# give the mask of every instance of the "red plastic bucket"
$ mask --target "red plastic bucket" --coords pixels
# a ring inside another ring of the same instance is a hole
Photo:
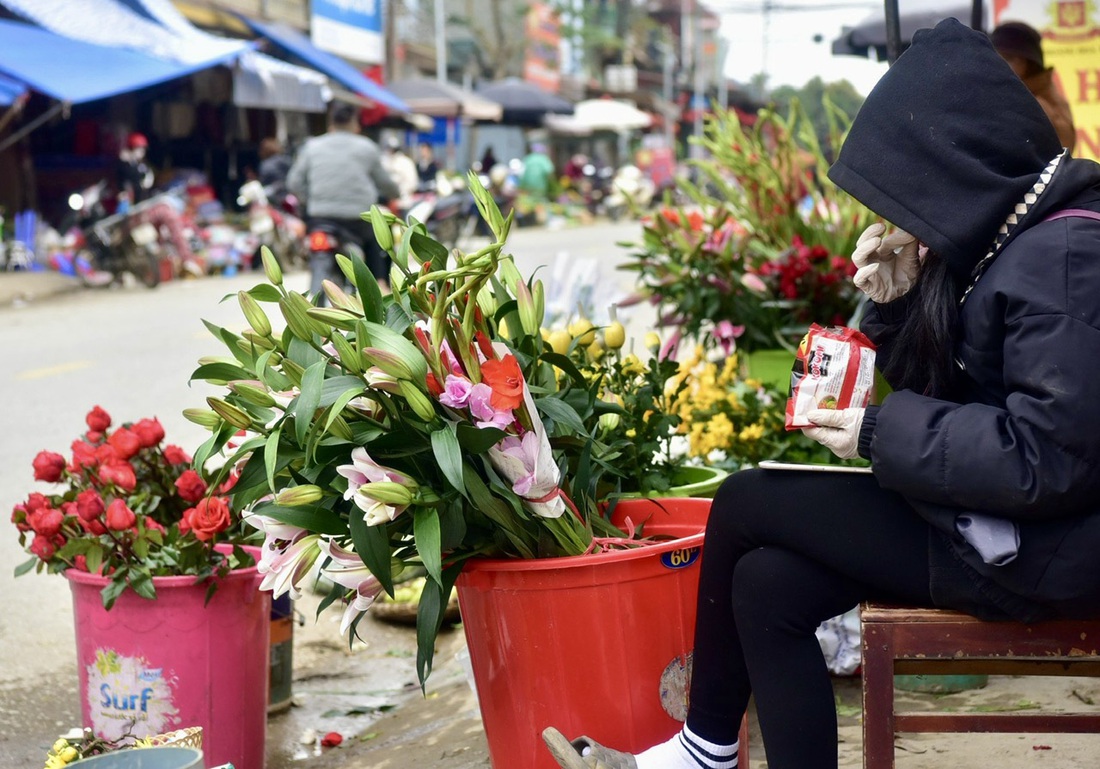
[[[82,721],[98,736],[115,741],[128,731],[138,739],[181,728],[199,726],[203,728],[203,751],[208,767],[229,763],[244,769],[263,768],[268,690],[268,656],[271,604],[270,593],[258,591],[261,578],[255,567],[235,570],[221,580],[209,603],[204,606],[208,584],[196,584],[193,577],[154,577],[157,599],[150,601],[126,590],[109,611],[103,608],[100,592],[107,583],[106,578],[72,569],[66,571],[73,596]]]
[[[540,739],[543,728],[553,725],[569,736],[584,734],[619,750],[639,751],[678,732],[685,717],[703,534],[711,503],[709,499],[620,500],[612,518],[618,524],[628,515],[637,525],[645,521],[645,533],[676,538],[651,546],[596,555],[528,560],[469,560],[457,580],[458,597],[492,764],[497,769],[553,769],[557,766]]]

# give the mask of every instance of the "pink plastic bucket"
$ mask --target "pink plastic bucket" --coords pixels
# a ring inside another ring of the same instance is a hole
[[[583,734],[620,750],[639,751],[677,733],[685,716],[690,654],[692,650],[703,531],[712,501],[708,499],[620,500],[613,518],[618,524],[628,514],[636,524],[648,520],[645,532],[677,539],[637,549],[596,555],[528,560],[470,560],[456,582],[461,610],[492,766],[496,769],[556,769],[557,765],[543,745],[541,731],[553,725],[571,737]]]
[[[257,590],[261,579],[255,567],[233,571],[220,582],[210,602],[204,606],[207,584],[196,584],[193,577],[154,577],[157,598],[153,602],[126,590],[109,612],[103,608],[100,592],[107,582],[103,577],[71,569],[65,572],[72,590],[83,723],[104,739],[119,739],[133,723],[131,734],[140,738],[191,726],[203,727],[203,751],[207,767],[230,763],[241,769],[262,769],[264,761],[268,684],[268,657],[271,603],[270,593]]]

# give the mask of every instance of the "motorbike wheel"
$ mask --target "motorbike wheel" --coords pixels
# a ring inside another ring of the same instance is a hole
[[[136,248],[127,250],[126,259],[126,268],[144,285],[149,288],[154,288],[159,285],[161,279],[159,259],[155,252],[142,248]]]
[[[434,236],[437,240],[448,248],[448,250],[456,248],[462,232],[462,227],[458,216],[448,216],[437,223],[434,229]]]

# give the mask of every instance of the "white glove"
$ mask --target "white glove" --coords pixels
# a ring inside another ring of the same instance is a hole
[[[801,428],[804,434],[828,448],[840,459],[850,459],[858,457],[858,439],[865,412],[865,408],[849,408],[840,410],[830,409],[813,409],[807,412],[806,417],[817,426]]]
[[[882,304],[898,299],[910,290],[917,277],[920,265],[918,241],[911,235],[901,230],[896,230],[882,238],[886,228],[882,223],[875,223],[866,229],[859,238],[851,259],[858,270],[853,279],[855,285],[877,303]]]

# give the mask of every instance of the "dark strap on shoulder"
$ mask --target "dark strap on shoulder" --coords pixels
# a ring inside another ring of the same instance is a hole
[[[1100,212],[1083,209],[1066,209],[1057,212],[1045,218],[1043,222],[1053,221],[1058,219],[1074,217],[1086,218],[1096,220],[1100,220]]]

